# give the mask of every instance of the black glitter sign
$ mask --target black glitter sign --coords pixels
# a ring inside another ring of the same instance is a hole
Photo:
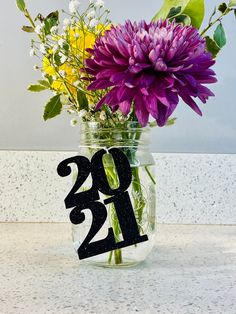
[[[84,222],[85,218],[84,209],[89,209],[92,214],[92,223],[88,234],[78,250],[79,259],[85,259],[100,254],[132,245],[149,240],[147,235],[140,235],[134,212],[128,191],[127,191],[132,181],[132,174],[129,162],[125,154],[120,150],[116,148],[112,148],[107,151],[113,158],[119,180],[119,187],[115,189],[111,188],[108,182],[102,159],[107,152],[106,150],[102,149],[95,153],[90,161],[85,156],[77,156],[69,158],[61,162],[57,169],[58,174],[63,177],[67,176],[71,174],[71,169],[70,164],[75,163],[78,169],[78,175],[75,184],[65,199],[66,208],[73,208],[70,214],[70,219],[73,224],[80,224]],[[114,232],[112,227],[108,228],[106,238],[96,241],[92,241],[95,236],[103,226],[107,218],[107,212],[106,205],[113,203],[115,208],[123,238],[123,241],[117,242],[115,240]],[[91,173],[92,177],[92,187],[88,190],[81,192],[77,192]],[[101,203],[99,192],[109,197]]]

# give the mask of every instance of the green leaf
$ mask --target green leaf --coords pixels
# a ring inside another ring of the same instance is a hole
[[[214,39],[218,46],[221,48],[224,46],[225,46],[226,42],[226,35],[223,27],[221,23],[217,26],[217,27],[214,33]]]
[[[62,65],[61,64],[61,58],[59,54],[59,52],[58,52],[54,54],[53,57],[54,63],[58,66]]]
[[[64,52],[68,52],[70,47],[68,43],[64,42],[63,45],[63,49],[66,51]]]
[[[234,15],[236,19],[236,9],[234,9]]]
[[[33,85],[29,85],[27,89],[32,92],[40,92],[45,90],[48,89],[48,88],[42,85],[38,85],[37,84]]]
[[[175,19],[177,23],[183,23],[181,24],[188,26],[186,25],[191,25],[191,18],[189,16],[185,15],[180,15],[175,18]]]
[[[24,0],[16,0],[16,4],[19,10],[23,12],[25,11],[26,7]]]
[[[38,83],[43,86],[47,88],[48,89],[51,87],[49,82],[46,80],[38,80]]]
[[[229,7],[236,7],[236,0],[230,0],[229,3]]]
[[[30,26],[24,26],[23,25],[22,30],[28,33],[33,33],[34,32],[34,28]]]
[[[151,121],[153,122],[149,122],[149,126],[152,127],[150,128],[157,127],[157,122],[155,121]]]
[[[46,35],[50,34],[50,31],[53,26],[57,26],[58,25],[59,13],[60,12],[56,11],[51,13],[44,19],[45,28],[44,26],[45,33]]]
[[[218,6],[218,10],[222,13],[226,13],[224,12],[226,11],[228,7],[226,3],[223,3]]]
[[[168,20],[170,18],[172,18],[177,15],[181,12],[181,6],[177,7],[175,7],[171,8],[167,16]]]
[[[204,18],[205,12],[205,5],[204,0],[190,0],[192,1],[188,1],[188,3],[186,7],[182,13],[190,17],[191,19],[191,25],[197,28],[198,30],[201,26]]]
[[[61,95],[59,94],[54,96],[48,101],[48,102],[45,107],[44,112],[44,113],[43,117],[45,121],[49,119],[53,118],[61,113],[62,107],[62,103],[60,99]]]
[[[217,54],[220,52],[220,48],[214,40],[208,36],[205,37],[206,41],[206,46],[207,50],[211,53],[213,58],[216,58]]]
[[[172,118],[168,119],[168,120],[166,124],[166,126],[173,126],[175,123],[177,119],[178,118]]]
[[[48,75],[47,74],[47,78],[50,85],[52,85],[53,81],[54,81],[52,76]]]
[[[180,10],[179,15],[184,15],[189,16],[191,20],[191,24],[198,29],[199,29],[203,21],[205,12],[204,0],[164,0],[163,6],[161,7],[160,11],[156,14],[152,20],[152,21],[156,21],[160,19],[166,19],[172,8],[176,8],[181,7],[181,12]]]
[[[43,15],[39,13],[34,20],[35,22],[39,20],[41,23],[44,22],[45,18],[42,16]]]
[[[59,11],[58,10],[53,12],[52,12],[44,19],[48,20],[46,19],[51,19],[55,21],[56,23],[58,21],[59,17]]]
[[[169,120],[167,121],[165,126],[173,126],[175,123],[177,119],[178,118],[169,118],[171,119],[167,119]],[[149,122],[149,126],[152,128],[156,127],[158,126],[156,121],[151,121],[153,122]]]
[[[83,109],[88,110],[88,102],[85,92],[80,89],[78,89],[77,92],[77,98],[79,105],[79,109],[81,110]]]

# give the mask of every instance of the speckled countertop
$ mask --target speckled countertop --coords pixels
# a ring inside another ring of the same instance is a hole
[[[236,224],[235,206],[236,202],[236,154],[223,155],[219,154],[154,154],[156,165],[157,218],[159,223],[172,224]],[[0,221],[5,222],[68,222],[68,213],[64,205],[64,199],[73,185],[71,176],[64,178],[59,177],[56,170],[58,165],[61,161],[79,153],[71,152],[15,151],[0,151]]]
[[[145,263],[137,267],[128,269],[106,269],[84,266],[79,264],[70,240],[70,224],[58,223],[47,223],[43,224],[31,223],[2,223],[0,227],[0,314],[41,314],[52,313],[59,314],[122,313],[143,313],[148,314],[159,313],[190,314],[198,313],[229,314],[236,314],[236,226],[202,226],[160,225],[157,234],[156,247]]]

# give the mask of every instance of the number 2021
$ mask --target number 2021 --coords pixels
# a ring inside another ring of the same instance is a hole
[[[132,173],[128,159],[122,151],[116,148],[112,148],[107,151],[112,155],[119,179],[119,187],[115,189],[111,188],[108,182],[102,159],[107,152],[103,148],[94,154],[90,163],[89,159],[83,156],[77,156],[66,159],[59,164],[57,171],[60,176],[65,177],[71,174],[71,169],[70,164],[75,163],[78,170],[78,175],[75,184],[65,199],[65,204],[66,208],[73,208],[70,214],[70,219],[73,224],[80,224],[84,222],[85,218],[84,209],[89,209],[92,214],[92,222],[91,227],[85,239],[78,249],[78,254],[80,259],[88,258],[100,254],[149,240],[147,235],[140,235],[129,194],[127,190],[132,182]],[[102,227],[107,219],[107,210],[105,205],[113,203],[115,208],[123,238],[121,242],[116,242],[112,226],[108,230],[106,238],[92,242],[92,240]],[[77,192],[91,173],[92,177],[92,187],[88,190],[81,192]],[[100,198],[99,191],[110,198],[104,199],[104,204],[99,202]]]

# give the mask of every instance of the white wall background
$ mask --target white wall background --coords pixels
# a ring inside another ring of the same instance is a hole
[[[78,144],[78,128],[70,128],[69,118],[65,115],[45,123],[42,119],[43,105],[48,98],[48,94],[30,94],[26,89],[27,85],[37,80],[39,74],[32,69],[37,60],[29,58],[30,35],[23,33],[20,29],[25,22],[24,17],[17,11],[14,0],[1,1],[0,20],[0,121],[0,149],[39,150],[75,150]],[[236,19],[232,16],[226,18],[225,25],[228,36],[228,44],[218,59],[215,69],[218,75],[219,81],[213,88],[216,97],[210,100],[207,105],[202,106],[204,117],[200,118],[185,105],[181,104],[175,114],[178,119],[177,124],[170,128],[155,129],[152,134],[152,151],[159,152],[188,152],[217,153],[236,153],[236,104],[235,97],[236,75],[236,40],[235,36],[236,28]],[[138,20],[142,18],[149,20],[161,5],[161,0],[106,0],[107,5],[112,11],[111,18],[116,22],[121,22],[128,18]],[[30,11],[34,14],[39,12],[46,14],[58,8],[67,8],[68,0],[26,0]],[[207,12],[210,13],[214,5],[221,2],[206,0]]]

